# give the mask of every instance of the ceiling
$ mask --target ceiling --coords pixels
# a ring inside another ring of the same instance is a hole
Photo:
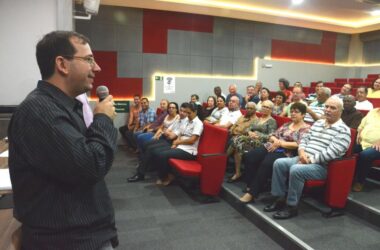
[[[193,13],[234,18],[241,19],[258,21],[324,30],[352,34],[376,30],[380,30],[380,16],[372,16],[369,12],[376,9],[380,9],[380,5],[365,3],[365,1],[376,1],[380,3],[380,0],[305,0],[301,5],[292,5],[291,0],[101,0],[101,4],[108,5],[153,9]]]

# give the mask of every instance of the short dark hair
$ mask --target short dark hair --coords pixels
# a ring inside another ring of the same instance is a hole
[[[319,80],[319,81],[316,82],[316,85],[320,84],[324,85],[324,82]]]
[[[286,90],[287,89],[288,89],[290,84],[288,80],[284,78],[280,78],[278,81],[282,83],[283,83],[283,84]]]
[[[73,56],[77,52],[70,40],[73,36],[74,37],[78,38],[83,45],[89,43],[89,39],[83,35],[79,33],[71,31],[54,31],[47,34],[37,43],[36,50],[36,56],[42,79],[45,80],[49,78],[54,74],[55,66],[55,60],[57,56]]]
[[[293,103],[290,108],[290,110],[299,110],[303,115],[306,114],[307,107],[303,103],[297,102],[295,103]]]
[[[140,98],[141,97],[140,94],[134,94],[133,98],[134,97],[139,97]]]
[[[188,108],[193,112],[197,112],[197,105],[193,103],[190,103],[186,102],[188,103],[183,103],[181,106],[181,108]]]
[[[175,102],[170,102],[168,106],[168,108],[171,104],[174,105],[175,105],[177,112],[178,113],[179,108],[177,103]]]
[[[267,94],[270,94],[270,90],[268,88],[264,87],[260,90],[263,91],[261,90],[265,90],[269,93]]]
[[[287,99],[285,94],[281,91],[277,91],[275,95],[275,97],[280,96],[282,97],[282,102],[285,103]]]
[[[361,86],[357,88],[357,90],[362,88],[363,90],[364,88],[365,93],[368,94],[368,88],[365,86]]]
[[[146,100],[149,104],[149,102],[148,98],[144,97],[140,99],[142,100],[140,101]]]
[[[190,96],[192,97],[190,98],[195,97],[198,102],[199,100],[199,96],[197,94],[193,94]]]
[[[224,96],[218,96],[217,99],[220,98],[225,102],[226,102],[226,100]]]

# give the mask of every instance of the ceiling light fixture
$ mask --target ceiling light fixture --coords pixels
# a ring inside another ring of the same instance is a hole
[[[292,4],[294,5],[298,5],[303,3],[303,0],[292,0]]]
[[[376,9],[378,10],[374,10],[369,13],[373,16],[380,16],[380,9]]]

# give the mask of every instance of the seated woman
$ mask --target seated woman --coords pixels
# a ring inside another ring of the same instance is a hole
[[[367,98],[380,98],[380,78],[377,78],[377,79],[373,81],[371,88],[368,89],[368,93]]]
[[[286,98],[285,94],[281,91],[278,91],[276,94],[274,101],[274,105],[272,113],[272,115],[280,115],[284,110],[286,106]]]
[[[269,89],[268,89],[264,87],[264,88],[261,89],[260,94],[260,101],[257,103],[256,108],[258,112],[261,112],[262,104],[265,101],[269,100],[270,93]]]
[[[170,184],[174,179],[174,175],[170,173],[171,168],[169,164],[169,159],[172,158],[186,160],[193,160],[196,158],[199,140],[200,137],[203,131],[203,124],[201,120],[197,117],[197,111],[195,105],[190,103],[185,106],[185,111],[188,115],[188,122],[186,126],[181,130],[177,132],[177,139],[174,140],[170,149],[164,150],[155,150],[152,152],[154,159],[155,165],[157,166],[158,174],[159,178],[156,183],[158,185],[162,185],[166,186]]]
[[[232,139],[237,136],[243,135],[251,125],[254,120],[257,119],[256,112],[256,104],[253,102],[248,102],[245,107],[247,111],[245,115],[240,117],[237,121],[229,130],[230,135],[232,138],[230,139]]]
[[[168,114],[165,118],[163,122],[156,132],[152,138],[153,139],[157,140],[160,139],[167,129],[173,125],[179,118],[178,109],[178,104],[175,102],[170,102],[168,106]]]
[[[235,165],[235,172],[233,176],[229,178],[228,182],[234,182],[240,179],[241,175],[241,158],[244,153],[254,148],[262,146],[268,139],[270,134],[276,130],[277,126],[276,122],[271,116],[273,105],[271,101],[267,100],[262,103],[262,114],[260,118],[254,120],[246,133],[242,135],[235,137],[232,142],[227,151],[227,155],[234,155]]]
[[[210,115],[211,116],[206,117],[204,121],[207,122],[214,124],[218,122],[222,116],[224,114],[229,112],[229,111],[225,104],[225,98],[222,96],[218,96],[217,99],[217,108],[214,109]]]
[[[380,108],[375,108],[368,113],[363,119],[361,123],[358,128],[357,145],[356,152],[360,152],[359,155],[356,168],[356,173],[355,182],[352,190],[355,192],[361,192],[364,186],[365,180],[370,170],[372,164],[374,160],[380,160]]]
[[[205,117],[206,118],[210,116],[212,112],[216,107],[216,98],[213,96],[209,96],[207,100],[207,107],[203,108],[202,107],[203,117]]]
[[[263,190],[264,185],[269,178],[271,177],[272,173],[273,164],[276,159],[295,156],[297,153],[298,144],[303,134],[309,130],[310,126],[304,122],[304,117],[306,113],[306,106],[301,103],[294,103],[291,108],[291,122],[285,124],[269,137],[269,141],[260,147],[250,151],[243,156],[243,161],[246,168],[245,180],[247,184],[246,192],[240,199],[241,202],[246,203],[253,201]]]

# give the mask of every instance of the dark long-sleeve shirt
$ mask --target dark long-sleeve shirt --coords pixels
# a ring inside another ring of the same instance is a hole
[[[14,215],[22,224],[23,245],[29,249],[97,249],[108,240],[117,245],[117,237],[114,218],[114,212],[110,197],[104,179],[112,164],[116,147],[117,131],[114,127],[111,119],[103,114],[96,114],[91,125],[87,129],[83,119],[81,103],[73,98],[67,96],[61,90],[46,82],[40,81],[37,86],[18,107],[11,120],[8,133],[9,141],[9,167],[13,189],[14,199]]]

